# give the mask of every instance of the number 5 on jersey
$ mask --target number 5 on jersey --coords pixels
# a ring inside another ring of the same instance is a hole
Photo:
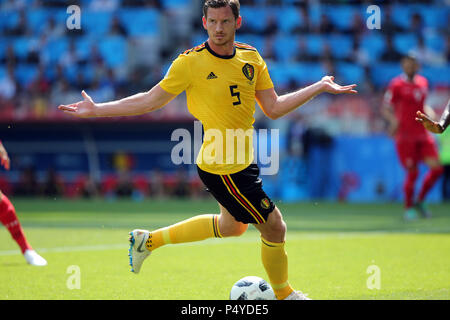
[[[231,96],[233,97],[237,97],[237,101],[233,102],[233,105],[236,106],[241,104],[240,93],[240,92],[234,90],[238,88],[238,86],[237,85],[233,85],[228,88],[230,88]]]

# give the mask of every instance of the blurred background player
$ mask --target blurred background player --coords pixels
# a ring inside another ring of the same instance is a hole
[[[404,56],[400,62],[404,73],[391,80],[386,93],[382,112],[389,124],[389,132],[394,138],[399,159],[406,172],[406,177],[404,183],[404,202],[405,210],[404,219],[409,220],[417,219],[417,210],[424,217],[431,218],[431,214],[424,204],[424,199],[443,172],[443,169],[439,160],[438,149],[433,137],[422,125],[415,120],[417,111],[422,113],[426,112],[432,117],[434,112],[425,103],[428,91],[428,82],[426,78],[417,74],[419,67],[417,60],[412,56]],[[430,169],[426,175],[417,198],[415,198],[415,184],[419,174],[418,166],[423,161]]]
[[[19,246],[28,264],[36,266],[43,266],[47,265],[47,261],[35,252],[31,246],[28,242],[26,238],[23,230],[17,217],[14,207],[8,198],[0,191],[0,221],[7,229],[13,238]],[[1,141],[0,142],[0,156],[1,164],[7,171],[10,167],[10,160],[8,154]]]

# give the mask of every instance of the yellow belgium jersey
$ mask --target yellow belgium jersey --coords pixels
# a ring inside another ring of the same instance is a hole
[[[255,106],[255,91],[269,89],[273,87],[266,64],[256,49],[248,45],[236,42],[233,55],[227,56],[221,56],[214,52],[206,42],[201,45],[186,51],[175,59],[163,80],[159,84],[167,92],[176,95],[186,91],[188,109],[192,115],[202,123],[204,130],[203,144],[197,157],[197,164],[203,171],[222,175],[235,173],[248,167],[253,161],[253,129]]]

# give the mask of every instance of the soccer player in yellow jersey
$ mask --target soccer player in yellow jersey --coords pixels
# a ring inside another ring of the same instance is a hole
[[[278,96],[271,81],[266,64],[255,48],[245,44],[235,42],[235,34],[242,24],[242,18],[239,14],[239,0],[206,0],[203,7],[203,27],[207,30],[208,40],[203,44],[184,52],[172,64],[164,79],[157,85],[147,92],[141,93],[116,101],[97,104],[82,90],[83,101],[68,105],[62,105],[58,108],[66,113],[81,117],[100,117],[138,115],[157,110],[186,90],[188,110],[203,123],[205,132],[203,144],[197,159],[199,176],[219,204],[220,214],[210,214],[200,215],[158,230],[133,230],[130,234],[130,263],[133,272],[138,273],[144,260],[155,250],[166,244],[193,242],[215,237],[219,238],[243,235],[250,223],[261,233],[261,255],[263,264],[277,299],[298,300],[308,299],[305,295],[293,289],[288,281],[288,259],[284,248],[286,227],[280,211],[263,191],[258,166],[253,163],[253,149],[251,139],[252,125],[254,121],[255,99],[266,115],[272,119],[280,118],[323,92],[335,94],[354,93],[356,85],[341,86],[335,83],[333,76],[327,76],[307,87],[286,95]],[[249,138],[244,143],[234,147],[226,137],[231,130]]]

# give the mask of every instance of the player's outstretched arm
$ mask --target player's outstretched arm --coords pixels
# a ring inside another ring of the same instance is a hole
[[[439,122],[437,122],[433,120],[425,114],[419,111],[417,111],[416,116],[416,121],[422,123],[425,128],[430,131],[430,132],[439,134],[445,131],[446,129],[450,124],[450,99],[443,113]]]
[[[358,92],[355,90],[356,84],[344,86],[339,85],[334,82],[334,77],[330,76],[326,76],[319,81],[309,86],[292,93],[281,96],[278,96],[273,88],[265,90],[256,91],[256,98],[261,108],[268,117],[272,119],[277,119],[289,113],[318,95],[325,92],[333,94],[341,94],[345,93],[350,94],[354,94]]]
[[[1,141],[0,142],[0,164],[7,170],[11,169],[10,168],[10,160],[8,154]]]
[[[124,116],[139,115],[157,110],[161,108],[173,99],[175,95],[169,93],[164,90],[158,85],[157,85],[147,92],[136,94],[119,100],[102,103],[95,103],[89,95],[84,91],[81,93],[84,100],[68,105],[61,105],[57,108],[68,114],[79,117],[105,117]]]

